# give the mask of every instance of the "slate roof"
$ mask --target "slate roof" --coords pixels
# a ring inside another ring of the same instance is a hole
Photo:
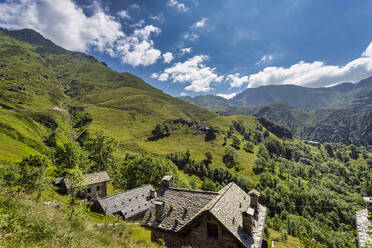
[[[366,244],[371,244],[372,246],[372,237],[368,234],[370,226],[371,228],[372,226],[372,222],[368,218],[368,212],[367,208],[362,210],[356,212],[356,225],[357,231],[358,243],[360,248],[369,247],[371,247]]]
[[[145,211],[150,207],[150,203],[152,199],[150,195],[150,191],[154,188],[150,185],[146,185],[136,188],[123,192],[101,198],[97,197],[97,200],[101,207],[104,211],[106,215],[111,215],[119,213],[123,215],[124,219],[129,219]]]
[[[85,173],[84,178],[82,182],[82,185],[86,186],[88,185],[95,184],[99,183],[106,182],[110,181],[110,178],[107,172],[105,171],[100,171],[102,172],[97,172],[86,174]],[[70,186],[67,178],[64,178],[64,183],[65,181],[66,188],[70,188]]]
[[[65,178],[63,177],[58,177],[54,179],[53,183],[56,185],[60,185]]]
[[[247,211],[250,205],[250,196],[234,183],[230,183],[218,192],[199,191],[180,189],[169,187],[163,191],[159,191],[158,197],[154,200],[165,202],[165,209],[163,219],[160,223],[155,221],[155,210],[154,205],[150,207],[143,220],[143,225],[152,228],[162,231],[181,232],[185,229],[187,225],[191,223],[205,212],[209,212],[244,246],[250,248],[256,248],[260,247],[262,241],[267,212],[266,208],[259,204],[254,219],[253,236],[249,236],[247,232],[243,230],[242,223],[242,212]]]
[[[165,230],[173,231],[177,232],[185,225],[191,221],[193,217],[200,213],[203,208],[214,198],[219,194],[216,192],[202,191],[181,189],[170,187],[165,190],[159,190],[158,195],[155,199],[156,201],[165,202],[165,215],[161,223],[155,223],[155,208],[153,204],[151,205],[150,210],[145,214],[144,220],[149,225],[155,225],[159,228]],[[178,220],[178,224],[175,226],[175,220]],[[149,212],[152,212],[151,216],[149,216]]]

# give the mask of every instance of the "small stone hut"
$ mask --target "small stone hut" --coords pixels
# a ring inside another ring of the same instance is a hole
[[[150,185],[145,185],[127,191],[115,194],[104,197],[97,196],[95,202],[92,207],[93,210],[103,213],[106,215],[114,215],[119,214],[125,219],[132,219],[138,217],[142,214],[148,210],[151,204],[151,200],[156,197],[156,192],[154,188]]]
[[[264,227],[266,221],[267,209],[258,202],[259,192],[254,190],[247,194],[238,186],[234,183],[230,183],[218,192],[203,191],[174,188],[170,177],[163,179],[162,186],[143,219],[142,225],[151,230],[151,237],[152,241],[163,240],[168,248],[185,247],[216,248],[214,247],[229,248],[241,247],[252,248],[261,248],[263,243]]]
[[[110,178],[107,172],[105,171],[100,171],[102,172],[97,172],[86,174],[85,173],[84,178],[82,182],[82,185],[86,187],[84,191],[85,192],[79,192],[79,197],[86,199],[89,201],[94,201],[97,195],[100,197],[105,197],[107,194],[107,184],[110,180]],[[65,193],[69,193],[71,188],[67,178],[63,177],[61,178],[56,178],[54,182],[55,184],[56,185],[61,187]]]

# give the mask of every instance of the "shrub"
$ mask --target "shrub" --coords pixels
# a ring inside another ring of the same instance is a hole
[[[248,141],[244,143],[243,148],[246,152],[253,153],[254,147],[254,145],[250,142]]]
[[[240,162],[238,162],[236,153],[235,149],[234,149],[230,147],[226,147],[225,150],[224,154],[222,159],[224,164],[229,168],[231,168],[238,164]]]

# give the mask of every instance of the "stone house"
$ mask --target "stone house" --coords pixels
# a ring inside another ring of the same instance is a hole
[[[132,219],[140,216],[149,209],[151,204],[151,200],[156,197],[156,192],[154,188],[150,185],[145,185],[127,191],[115,194],[104,197],[97,196],[95,202],[92,207],[93,210],[100,212],[106,215],[114,215],[119,214],[125,219]]]
[[[229,248],[241,247],[252,248],[261,248],[263,243],[264,227],[266,221],[267,209],[258,202],[259,193],[253,190],[247,194],[238,186],[234,183],[230,183],[218,192],[203,191],[174,188],[171,177],[163,178],[162,186],[143,219],[142,225],[151,230],[151,237],[152,241],[163,240],[168,248],[185,247],[216,248],[214,247]]]
[[[372,247],[372,237],[369,233],[372,228],[372,220],[367,217],[372,214],[372,197],[363,197],[364,202],[365,200],[366,208],[364,209],[356,212],[356,223],[358,242],[358,246],[361,248],[367,248]]]
[[[79,197],[86,199],[89,201],[94,201],[97,195],[100,197],[105,197],[107,194],[107,184],[110,180],[110,178],[107,172],[105,171],[100,171],[102,172],[97,172],[86,174],[85,174],[83,179],[82,184],[85,188],[84,192],[79,192]],[[65,193],[69,193],[71,188],[67,178],[63,177],[55,179],[54,184],[61,187],[63,192]]]

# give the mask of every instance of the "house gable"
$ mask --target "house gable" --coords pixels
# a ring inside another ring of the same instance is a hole
[[[143,220],[143,225],[153,230],[153,240],[161,238],[165,240],[171,239],[169,247],[178,247],[173,245],[177,236],[177,244],[181,240],[189,242],[197,237],[201,244],[215,236],[217,241],[214,241],[214,247],[239,247],[260,248],[263,240],[264,227],[266,220],[267,211],[265,207],[258,203],[257,195],[260,193],[253,191],[250,196],[234,183],[230,183],[218,192],[198,191],[179,189],[169,187],[162,190],[160,196],[155,199],[152,206],[146,214]],[[218,241],[225,238],[225,244],[229,243],[233,246],[222,246]],[[192,247],[207,247],[205,246],[199,246],[195,241]],[[211,223],[209,219],[213,219],[215,223]]]
[[[181,232],[177,233],[163,232],[159,230],[152,232],[152,240],[157,241],[160,239],[164,240],[167,247],[194,247],[213,248],[217,247],[226,248],[232,248],[243,247],[240,242],[240,241],[235,238],[214,215],[206,211],[201,214],[190,223],[187,227],[183,228]]]

